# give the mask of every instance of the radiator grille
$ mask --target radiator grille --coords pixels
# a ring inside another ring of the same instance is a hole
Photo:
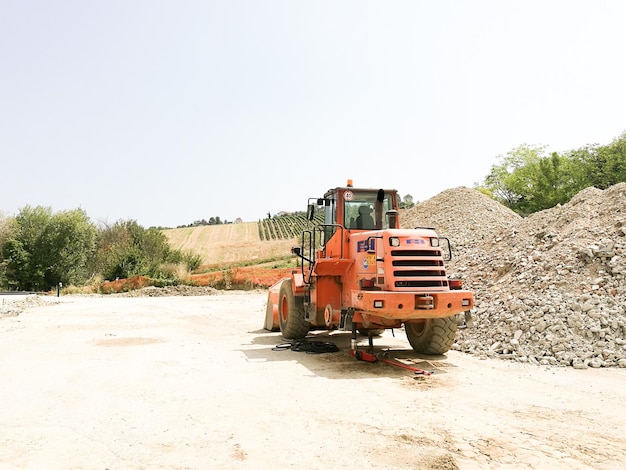
[[[443,289],[448,288],[448,281],[443,261],[440,250],[435,249],[421,250],[392,250],[391,254],[395,287],[400,288],[418,288],[427,289],[434,288]]]

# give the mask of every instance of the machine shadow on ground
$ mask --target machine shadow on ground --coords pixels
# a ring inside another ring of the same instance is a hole
[[[331,343],[338,348],[337,352],[312,353],[291,350],[289,341],[284,339],[280,332],[271,332],[262,329],[249,332],[251,346],[239,350],[245,355],[248,362],[294,361],[302,365],[318,376],[335,379],[362,379],[385,376],[397,378],[404,377],[426,378],[449,373],[455,366],[446,355],[431,356],[418,354],[413,351],[407,341],[403,341],[404,332],[396,332],[397,337],[393,337],[388,330],[384,335],[373,337],[373,349],[370,348],[368,338],[359,334],[357,340],[357,350],[376,354],[380,359],[385,358],[426,372],[426,374],[420,374],[408,369],[382,361],[370,362],[358,360],[351,355],[351,333],[343,331],[311,331],[305,339],[311,342]]]

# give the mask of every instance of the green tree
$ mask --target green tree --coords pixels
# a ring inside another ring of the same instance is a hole
[[[98,235],[96,256],[94,258],[94,270],[101,273],[106,279],[127,278],[139,275],[150,275],[156,263],[154,261],[156,252],[161,254],[169,248],[164,236],[156,229],[152,228],[147,231],[134,220],[119,221],[111,226],[105,226]],[[147,232],[159,234],[163,237],[150,237]],[[163,262],[163,256],[160,256],[158,263]]]
[[[97,249],[91,265],[93,270],[102,274],[105,279],[128,278],[140,275],[152,277],[159,277],[164,276],[163,267],[165,263],[184,263],[190,271],[200,266],[201,258],[189,253],[184,253],[170,248],[167,238],[162,232],[153,227],[146,229],[133,220],[119,221],[111,226],[105,226],[98,235]]]
[[[5,259],[4,261],[2,246],[4,246],[5,242],[10,236],[10,224],[9,219],[5,217],[1,212],[0,215],[0,289],[8,289],[8,283],[6,275],[7,268]]]
[[[408,194],[401,198],[401,202],[399,204],[399,208],[402,209],[408,209],[414,207],[414,203],[413,196],[409,194]]]
[[[567,156],[556,153],[545,155],[545,147],[539,146],[522,145],[510,151],[504,156],[500,156],[501,164],[492,166],[490,174],[485,178],[484,186],[477,188],[523,216],[567,202],[572,196],[585,187],[585,183],[580,166]]]
[[[578,192],[581,188],[576,167],[569,159],[554,152],[548,157],[541,158],[538,162],[538,167],[536,173],[536,180],[531,190],[524,200],[525,204],[521,208],[522,212],[527,214],[553,207],[559,204],[563,204],[570,200],[572,196]]]
[[[615,138],[609,146],[607,150],[610,155],[610,160],[609,164],[613,174],[613,178],[609,185],[616,184],[622,182],[626,182],[626,130],[619,137]]]
[[[493,165],[489,174],[485,179],[484,186],[489,194],[492,194],[494,198],[506,206],[514,210],[519,210],[524,204],[524,199],[531,191],[536,178],[539,161],[545,151],[545,147],[524,144],[498,157],[501,163],[497,165]]]
[[[42,235],[44,245],[51,248],[48,261],[49,267],[46,274],[46,281],[54,285],[58,283],[79,285],[85,282],[90,274],[87,265],[95,250],[96,228],[82,209],[70,211],[64,211],[55,214],[46,226]]]
[[[580,175],[579,176],[584,183],[583,187],[592,186],[596,187],[600,189],[605,189],[617,183],[626,181],[626,132],[624,132],[609,144],[604,146],[596,144],[588,145],[572,151],[568,152],[567,155],[579,168]]]
[[[93,251],[96,230],[83,210],[65,211],[53,215],[51,208],[39,206],[35,207],[25,206],[11,222],[10,234],[5,240],[2,246],[3,262],[6,268],[6,279],[9,286],[24,290],[48,290],[60,282],[67,284],[85,282],[87,273],[86,264]]]
[[[25,206],[11,222],[11,235],[5,242],[3,246],[3,257],[6,263],[6,275],[9,286],[21,290],[43,289],[45,276],[45,248],[41,246],[41,235],[52,216],[52,208]]]

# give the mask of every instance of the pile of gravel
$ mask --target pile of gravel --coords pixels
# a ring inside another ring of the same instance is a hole
[[[465,188],[449,189],[403,213],[402,227],[431,226],[451,240],[456,257],[448,264],[448,274],[464,279],[464,285],[475,292],[474,327],[460,330],[453,349],[485,357],[495,357],[547,365],[572,366],[576,368],[626,366],[626,183],[620,183],[603,191],[595,188],[587,188],[574,197],[569,203],[522,218],[476,190]]]
[[[180,285],[176,286],[157,287],[150,286],[122,293],[115,294],[111,294],[112,296],[129,297],[154,297],[177,296],[197,296],[216,295],[223,292],[214,288],[206,286],[195,286]]]
[[[51,302],[45,300],[41,297],[35,294],[31,294],[26,297],[16,300],[10,299],[12,300],[2,299],[0,302],[0,317],[8,317],[17,316],[22,312],[27,309],[40,306],[51,305]]]

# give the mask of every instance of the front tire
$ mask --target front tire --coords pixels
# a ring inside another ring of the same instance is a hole
[[[448,352],[455,340],[457,328],[457,324],[454,317],[436,318],[417,322],[405,323],[405,329],[407,338],[414,351],[421,354],[434,355],[440,355]]]
[[[294,296],[292,289],[292,280],[288,279],[282,282],[279,292],[278,305],[278,321],[280,329],[284,338],[289,339],[300,339],[306,336],[310,328],[310,323],[305,320],[305,312],[302,298]]]

